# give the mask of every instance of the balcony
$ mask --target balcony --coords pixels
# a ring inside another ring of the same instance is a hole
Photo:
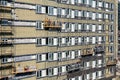
[[[87,56],[92,56],[93,52],[93,50],[91,49],[84,49],[81,55],[82,57]]]
[[[68,70],[68,74],[69,73],[73,72],[78,71],[81,69],[81,64],[79,63],[75,63],[77,64],[71,64],[67,66],[68,68],[67,72]]]
[[[36,66],[27,66],[23,67],[16,67],[15,70],[14,68],[12,72],[13,74],[17,74],[20,73],[18,74],[23,73],[35,72],[36,70]]]
[[[114,53],[109,53],[109,51],[106,55],[106,57],[109,57],[114,56]]]
[[[113,66],[117,64],[117,60],[108,60],[106,63],[107,66]]]
[[[0,76],[0,80],[9,80],[8,76],[9,77],[9,75],[7,76]]]
[[[43,25],[46,30],[58,29],[59,31],[61,29],[62,25],[60,22],[56,21],[51,21],[51,20],[47,18],[44,22],[44,24]]]
[[[74,71],[67,73],[67,78],[71,78],[85,74],[87,74],[97,71],[104,70],[106,68],[104,67],[97,68],[95,67],[96,68],[91,68],[91,66],[88,70],[88,68],[86,69],[81,67],[79,70]]]
[[[106,73],[105,77],[108,78],[114,76],[114,74],[112,73]]]
[[[94,52],[96,53],[94,54],[101,54],[105,52],[104,48],[101,46],[95,46]]]
[[[13,68],[12,64],[4,64],[1,66],[0,64],[0,70],[12,69]]]

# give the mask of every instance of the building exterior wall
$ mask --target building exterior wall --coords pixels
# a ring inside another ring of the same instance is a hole
[[[0,10],[2,10],[0,13],[0,47],[0,55],[1,53],[0,60],[0,73],[1,71],[0,79],[4,79],[31,80],[88,80],[92,79],[105,80],[110,80],[116,76],[115,70],[117,53],[117,26],[118,28],[117,21],[117,0],[74,0],[63,0],[16,0],[2,1],[0,0],[1,3]],[[45,24],[48,19],[49,23]],[[66,1],[70,1],[67,4]],[[83,3],[78,2],[83,1]]]

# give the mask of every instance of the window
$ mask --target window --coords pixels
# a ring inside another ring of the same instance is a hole
[[[79,56],[78,51],[75,51],[75,58],[79,58]]]
[[[102,71],[98,71],[98,77],[101,78],[102,76]]]
[[[92,32],[95,32],[96,30],[96,25],[92,25]]]
[[[98,60],[98,67],[103,67],[101,66],[102,64],[102,60]]]
[[[95,68],[96,66],[96,61],[92,61],[92,67]]]
[[[71,18],[75,18],[75,11],[73,10],[71,10]]]
[[[53,75],[57,75],[58,73],[58,68],[53,68]]]
[[[41,5],[36,5],[36,13],[41,13],[42,9],[41,11]]]
[[[92,75],[92,79],[95,80],[96,78],[96,72],[93,72]]]
[[[5,5],[3,6],[7,5],[7,1],[3,1],[5,0],[1,1],[0,0],[0,5]]]
[[[50,69],[47,69],[48,76],[53,76],[53,68],[48,68]]]
[[[8,61],[8,59],[6,58],[2,58],[1,62],[2,60],[2,63],[7,63]]]
[[[48,45],[51,46],[53,45],[53,38],[47,38],[48,40]]]
[[[59,41],[58,38],[54,38],[50,37],[49,39],[48,37],[48,45],[51,46],[57,46]]]
[[[109,37],[109,42],[113,42],[114,41],[114,37],[115,36],[111,35]]]
[[[46,54],[48,53],[43,53],[45,54],[38,54],[37,57],[37,61],[46,61]]]
[[[95,20],[96,18],[96,13],[94,11],[92,14],[92,20]]]
[[[66,52],[62,52],[61,55],[62,53],[62,59],[66,59]]]
[[[36,55],[26,55],[24,56],[16,56],[15,59],[16,63],[18,61],[23,61],[32,60],[36,59]]]
[[[66,71],[66,66],[62,66],[62,73],[66,72],[67,70]]]
[[[78,10],[75,10],[75,18],[78,17]]]
[[[61,12],[61,8],[58,8],[57,11],[58,18],[60,14],[61,16],[62,10]]]
[[[78,31],[81,32],[82,30],[82,24],[78,24]]]
[[[60,51],[58,54],[58,58],[60,61],[62,57],[62,53]]]
[[[90,80],[90,74],[86,74],[87,80]]]
[[[96,42],[96,37],[92,37],[92,44],[95,44]]]
[[[53,9],[55,8],[53,7],[48,7],[48,13],[49,15],[53,15],[53,11],[55,11]]]
[[[96,6],[96,0],[93,0],[92,3],[92,7],[95,8]]]
[[[72,37],[71,40],[71,45],[75,45],[75,37]]]
[[[109,52],[112,53],[114,52],[114,47],[113,46],[109,46]]]
[[[43,29],[43,23],[40,21],[36,21],[36,29]]]
[[[108,8],[109,7],[109,3],[106,2],[106,6],[104,7]]]
[[[97,6],[102,7],[103,5],[102,1],[99,1],[99,5]]]
[[[47,76],[46,70],[41,70],[41,77],[43,77]]]
[[[71,51],[71,59],[75,59],[75,51]]]
[[[114,4],[112,2],[111,7],[111,9],[114,10]]]
[[[61,45],[65,45],[66,43],[66,38],[62,38],[61,41]]]
[[[13,23],[11,21],[5,20],[1,20],[0,23],[2,25],[11,25]]]
[[[58,38],[53,38],[53,45],[56,46],[58,45]]]
[[[113,32],[114,29],[113,25],[109,25],[109,31],[112,32]]]
[[[57,16],[57,8],[53,8],[53,15]]]
[[[45,45],[46,45],[46,38],[37,38],[37,45],[41,46],[42,44],[42,46]]]
[[[57,53],[53,53],[53,60],[58,60],[58,53],[56,52]]]
[[[37,71],[37,78],[41,77],[41,71]]]
[[[66,51],[66,58],[68,58],[68,60],[71,56],[70,51]]]
[[[48,61],[53,61],[53,56],[54,58],[53,54],[54,53],[48,53]]]
[[[46,13],[46,7],[45,6],[37,5],[36,6],[36,13]]]

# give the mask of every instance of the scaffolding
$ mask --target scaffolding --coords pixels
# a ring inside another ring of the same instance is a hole
[[[3,79],[7,80],[12,78],[13,61],[12,57],[13,58],[14,51],[13,53],[13,38],[12,40],[13,32],[13,28],[12,24],[13,18],[11,14],[12,13],[14,1],[12,0],[0,0],[0,49],[1,47],[0,52],[0,79],[4,80]],[[9,63],[7,62],[9,57],[10,59],[11,57],[11,62]],[[11,5],[8,5],[9,2]],[[5,61],[6,59],[6,63]]]

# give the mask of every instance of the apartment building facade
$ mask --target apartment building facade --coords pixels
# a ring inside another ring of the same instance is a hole
[[[0,75],[0,79],[5,80],[112,80],[116,75],[116,68],[117,42],[117,0],[0,0],[0,39]]]

